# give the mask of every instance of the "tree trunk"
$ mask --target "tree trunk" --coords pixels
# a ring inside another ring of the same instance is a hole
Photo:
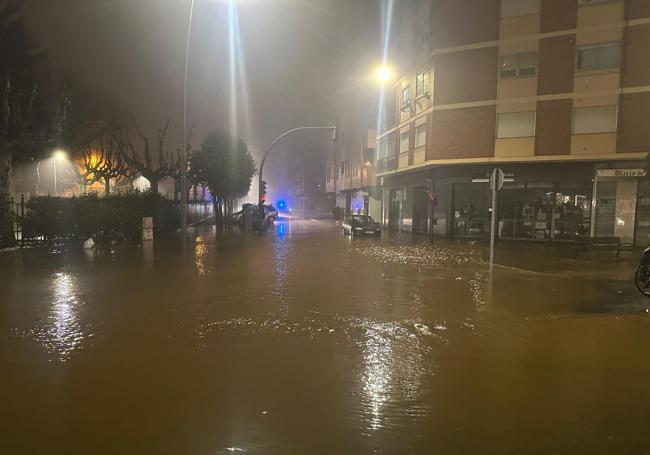
[[[12,166],[11,159],[11,153],[0,151],[0,248],[7,247],[15,245],[15,240],[13,228],[13,218],[10,207],[11,179]]]
[[[181,188],[180,179],[178,178],[174,178],[174,201],[176,202],[180,201],[182,196],[181,193]]]
[[[107,178],[104,180],[105,192],[105,197],[108,197],[110,194],[110,180],[111,179]]]
[[[158,194],[159,179],[155,178],[150,178],[152,179],[148,179],[150,183],[150,191],[154,193],[154,194]]]

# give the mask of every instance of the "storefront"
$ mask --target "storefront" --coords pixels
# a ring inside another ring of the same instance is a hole
[[[586,182],[573,184],[550,182],[507,182],[499,193],[498,214],[498,238],[510,239],[553,240],[572,240],[589,235],[591,214],[591,182]],[[452,237],[463,238],[484,238],[490,234],[491,208],[491,194],[487,182],[474,183],[457,183],[453,185]]]
[[[569,163],[509,164],[499,165],[507,177],[498,199],[498,238],[505,240],[556,241],[572,241],[595,236],[617,236],[624,243],[632,243],[639,247],[650,245],[650,180],[646,180],[641,162],[615,163],[574,162]],[[384,223],[391,229],[426,234],[429,223],[429,210],[433,212],[431,223],[435,235],[455,238],[484,239],[489,238],[492,212],[488,178],[495,165],[473,165],[440,167],[423,172],[392,176],[384,180]],[[434,183],[434,192],[429,192],[430,178]],[[431,196],[436,200],[430,209],[428,203]]]
[[[645,171],[639,166],[638,168],[602,168],[596,169],[594,183],[596,189],[595,208],[593,218],[592,236],[616,236],[624,243],[632,243],[636,246],[642,247],[650,244],[650,186],[645,177]]]

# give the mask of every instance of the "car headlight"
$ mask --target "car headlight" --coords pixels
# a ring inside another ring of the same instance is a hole
[[[354,230],[362,231],[363,229],[364,228],[358,227],[354,227]]]

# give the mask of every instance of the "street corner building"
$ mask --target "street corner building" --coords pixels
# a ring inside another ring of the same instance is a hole
[[[406,3],[396,2],[387,51],[395,76],[372,104],[361,97],[344,96],[341,100],[341,138],[326,168],[326,191],[337,194],[337,204],[350,212],[368,212],[390,229],[455,238],[488,238],[492,208],[488,177],[495,167],[502,169],[507,179],[497,201],[498,238],[546,241],[571,241],[586,237],[615,236],[638,247],[650,245],[650,183],[645,177],[645,161],[650,145],[650,0],[420,0]],[[374,115],[366,115],[363,104],[375,106]]]

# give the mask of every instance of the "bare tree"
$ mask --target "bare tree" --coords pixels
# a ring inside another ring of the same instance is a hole
[[[120,178],[127,178],[130,174],[128,169],[129,167],[126,161],[119,152],[119,146],[116,136],[111,132],[102,135],[93,141],[86,143],[81,150],[83,162],[83,171],[79,171],[79,176],[85,192],[85,188],[95,182],[100,181],[104,184],[105,192],[106,196],[110,195],[110,182]]]
[[[141,152],[138,152],[138,148],[133,143],[129,130],[123,130],[119,135],[118,144],[118,152],[127,165],[131,167],[150,182],[152,191],[158,192],[158,185],[161,180],[170,175],[170,168],[171,154],[165,151],[165,140],[170,121],[168,118],[163,128],[158,130],[156,144],[152,146],[149,137],[145,136],[136,121],[132,119],[134,129],[142,142]]]

